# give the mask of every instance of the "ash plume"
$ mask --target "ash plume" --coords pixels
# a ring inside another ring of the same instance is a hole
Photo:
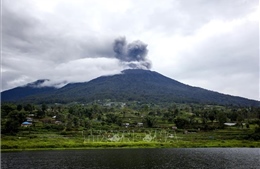
[[[125,37],[120,37],[116,39],[115,38],[113,45],[113,49],[115,53],[115,57],[120,60],[122,64],[134,69],[138,68],[139,69],[150,69],[151,67],[151,63],[146,57],[148,52],[147,48],[147,44],[146,44],[139,40],[133,41],[133,42],[128,44]]]

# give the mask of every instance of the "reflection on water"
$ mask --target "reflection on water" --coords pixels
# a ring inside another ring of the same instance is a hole
[[[133,169],[137,168],[152,169],[160,169],[197,168],[201,169],[203,168],[220,169],[224,168],[233,169],[233,168],[240,169],[257,169],[260,162],[260,149],[254,148],[209,148],[205,149],[201,148],[182,148],[178,149],[107,149],[85,150],[74,150],[52,151],[36,151],[14,152],[2,153],[1,162],[1,168],[5,169],[9,168],[16,169],[16,168],[23,169],[35,168],[39,169],[43,168],[54,169],[66,169],[72,168],[76,169],[80,168],[93,169],[106,169],[110,168],[115,169]]]

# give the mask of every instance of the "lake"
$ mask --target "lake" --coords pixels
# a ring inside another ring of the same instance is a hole
[[[138,169],[176,169],[180,168],[213,169],[254,169],[259,168],[260,162],[260,148],[167,148],[165,149],[101,149],[79,150],[69,150],[37,151],[7,152],[1,153],[1,169],[31,169],[33,168],[38,169],[83,169]]]

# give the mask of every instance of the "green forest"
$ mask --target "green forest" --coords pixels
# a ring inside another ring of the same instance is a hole
[[[143,104],[139,102],[107,102],[95,101],[96,102],[85,104],[76,103],[64,104],[25,104],[3,103],[1,107],[1,150],[8,150],[30,149],[75,148],[108,147],[260,147],[258,140],[260,140],[260,107],[254,107],[221,106],[215,105],[173,103],[166,107],[166,106],[151,104]]]

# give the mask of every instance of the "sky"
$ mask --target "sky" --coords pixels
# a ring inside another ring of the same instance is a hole
[[[161,1],[155,0],[74,0],[1,0],[1,91],[6,90],[41,79],[50,79],[46,85],[55,85],[59,87],[65,83],[84,82],[103,75],[111,75],[116,74],[127,68],[138,68],[149,69],[186,84],[203,88],[223,93],[252,99],[259,100],[259,65],[259,0],[165,0]]]

